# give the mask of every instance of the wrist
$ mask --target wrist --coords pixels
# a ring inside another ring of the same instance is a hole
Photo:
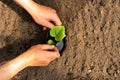
[[[12,77],[25,68],[28,67],[29,59],[27,59],[27,57],[23,55],[25,54],[23,54],[14,59],[8,62],[10,72],[11,76]]]
[[[32,0],[14,0],[14,1],[26,10],[28,11],[32,9],[35,2]]]

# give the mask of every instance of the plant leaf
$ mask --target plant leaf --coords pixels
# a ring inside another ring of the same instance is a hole
[[[54,26],[50,31],[50,35],[51,37],[55,37],[56,42],[57,41],[59,41],[63,40],[66,35],[65,34],[65,27],[63,26]]]
[[[47,43],[51,45],[54,45],[54,42],[51,38],[50,41],[49,39]]]

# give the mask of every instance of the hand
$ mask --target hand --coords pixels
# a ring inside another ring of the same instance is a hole
[[[54,25],[58,25],[58,26],[62,24],[56,12],[56,10],[52,9],[52,8],[41,5],[36,3],[32,0],[13,0],[20,5],[32,16],[36,23],[40,24],[40,25],[44,26],[44,29],[48,28],[52,28]]]
[[[60,57],[60,56],[59,52],[55,46],[50,46],[52,45],[43,44],[45,45],[37,45],[32,47],[27,51],[24,53],[23,57],[27,56],[25,57],[28,57],[25,59],[30,59],[28,61],[30,62],[26,63],[29,65],[27,66],[45,66],[49,64],[49,63],[55,59]]]
[[[7,62],[1,66],[0,67],[0,80],[8,80],[10,79],[19,72],[25,68],[29,66],[45,66],[49,64],[49,63],[55,59],[60,57],[59,52],[55,46],[48,45],[44,44],[45,45],[37,45],[32,47],[27,51],[19,56],[12,60]]]
[[[61,25],[62,24],[55,10],[49,7],[48,7],[41,5],[40,5],[36,3],[33,4],[36,5],[30,12],[31,15],[35,21],[37,23],[45,27],[44,28],[44,29],[49,28],[51,28],[55,25]]]

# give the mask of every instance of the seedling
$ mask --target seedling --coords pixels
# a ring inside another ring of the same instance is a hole
[[[63,26],[54,26],[50,31],[49,33],[50,39],[48,39],[47,43],[51,45],[54,45],[58,47],[59,48],[61,47],[59,46],[65,44],[63,43],[63,39],[66,37],[65,32],[65,27]],[[60,50],[61,49],[59,49],[59,50]]]

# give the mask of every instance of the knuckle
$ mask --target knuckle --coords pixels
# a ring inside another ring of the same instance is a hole
[[[58,59],[60,56],[60,54],[58,54],[57,57]]]
[[[39,23],[44,26],[46,25],[46,21],[43,20]]]
[[[37,19],[35,19],[35,21],[36,23],[44,26],[46,23],[45,19],[42,20],[41,18],[41,20]]]
[[[39,24],[40,20],[39,22],[39,18],[35,17],[34,16],[34,21]]]
[[[59,58],[60,57],[60,53],[58,53],[60,52],[56,53],[56,58]]]
[[[41,47],[41,45],[36,45],[36,47]]]
[[[52,12],[51,13],[54,15],[57,13],[55,9],[54,9],[50,11]]]
[[[57,55],[56,58],[59,58],[60,56],[61,55]]]
[[[35,48],[36,46],[35,45],[30,48]]]
[[[40,46],[37,45],[35,45],[30,48],[35,49],[36,49]]]
[[[53,12],[56,13],[56,11],[57,10],[53,9]]]
[[[49,64],[44,64],[44,66],[47,66]]]
[[[49,58],[47,61],[46,59],[46,64],[49,64],[50,62]]]

